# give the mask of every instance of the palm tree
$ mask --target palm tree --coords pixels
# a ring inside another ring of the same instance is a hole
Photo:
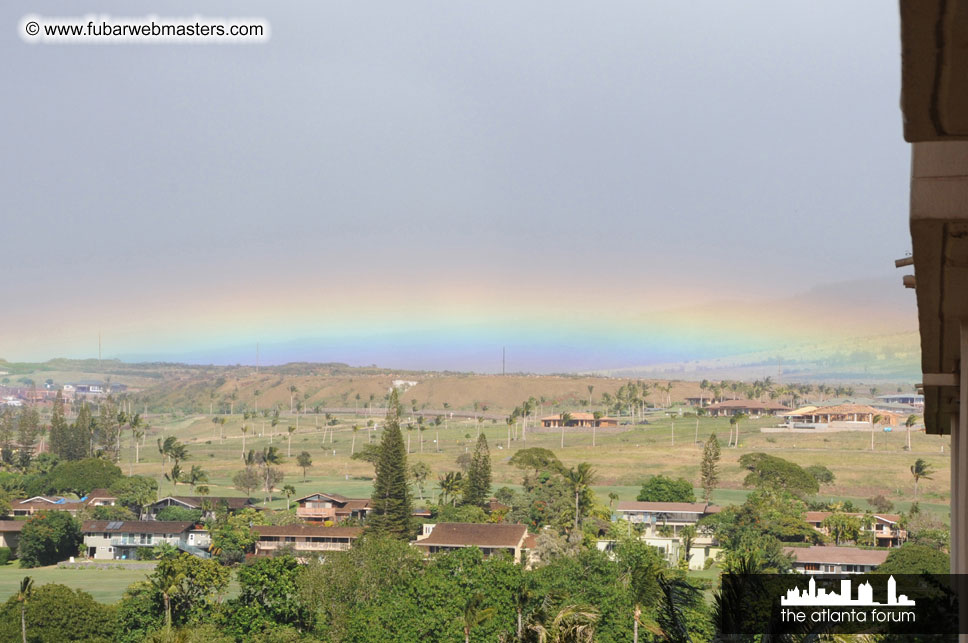
[[[449,498],[452,504],[456,504],[457,497],[463,485],[463,477],[461,472],[448,472],[443,475],[438,477],[438,483],[441,490],[440,504],[446,504]]]
[[[918,487],[920,479],[932,479],[931,475],[933,472],[932,465],[931,465],[919,457],[914,464],[909,468],[914,479],[914,494],[915,500],[917,500],[918,494]]]
[[[26,605],[32,594],[33,579],[28,576],[22,579],[20,586],[20,591],[18,592],[17,599],[20,604],[22,639],[23,643],[27,643],[25,614],[26,610]]]
[[[592,606],[566,605],[555,611],[551,609],[546,596],[545,601],[532,616],[528,629],[535,634],[538,643],[591,643],[594,639],[594,627],[599,617],[599,613]]]
[[[185,480],[189,483],[193,490],[200,485],[203,485],[209,482],[208,474],[198,465],[192,465],[192,466]]]
[[[242,438],[242,454],[243,460],[245,457],[245,451],[246,453],[245,445],[246,435],[249,429],[247,425],[243,423],[241,426]]]
[[[574,527],[577,533],[580,526],[580,499],[582,492],[589,488],[593,483],[597,476],[595,469],[588,462],[582,462],[575,467],[563,471],[563,476],[574,492],[575,502],[575,522]]]
[[[287,457],[291,457],[291,444],[292,434],[296,431],[296,427],[290,424],[287,428],[288,434]]]
[[[560,441],[560,448],[564,448],[564,436],[565,434],[564,429],[567,424],[572,421],[572,416],[570,412],[565,412],[560,415],[561,438]]]
[[[282,490],[286,496],[287,500],[287,511],[289,511],[291,507],[291,497],[295,495],[296,491],[293,485],[287,483]]]
[[[730,420],[730,424],[735,427],[735,440],[732,446],[734,447],[738,447],[740,431],[740,422],[748,418],[747,414],[741,412],[737,412],[732,416]]]
[[[298,388],[294,385],[290,385],[288,389],[290,393],[290,414],[293,414],[293,401],[295,393],[298,392]]]
[[[480,592],[475,592],[466,600],[463,612],[463,630],[465,639],[465,643],[469,643],[470,639],[470,632],[473,627],[491,618],[495,612],[495,607],[483,607],[484,601],[484,595]]]
[[[143,437],[145,432],[143,428],[144,422],[142,419],[140,414],[135,414],[130,423],[135,449],[135,463],[138,464],[140,459],[139,440]]]
[[[907,447],[908,451],[911,451],[911,427],[917,423],[917,416],[911,413],[905,421],[905,425],[907,429]]]
[[[272,487],[277,480],[273,480],[272,470],[271,465],[278,465],[283,462],[277,448],[273,446],[269,446],[264,448],[258,459],[263,468],[264,478],[264,489],[266,492],[266,496],[264,500],[264,506],[271,498]]]

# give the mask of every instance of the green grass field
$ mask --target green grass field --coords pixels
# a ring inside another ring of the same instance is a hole
[[[30,576],[34,581],[35,587],[45,584],[54,583],[65,585],[73,589],[81,589],[91,594],[97,601],[105,603],[113,603],[120,599],[127,587],[136,582],[144,580],[154,567],[153,563],[146,563],[131,567],[112,566],[105,569],[92,566],[79,569],[54,566],[26,569],[22,569],[15,561],[0,567],[0,601],[5,601],[19,591],[19,586],[23,577]],[[109,565],[111,561],[105,561],[105,565]]]
[[[643,424],[596,431],[594,448],[591,429],[566,430],[563,449],[559,430],[528,431],[525,440],[519,435],[508,444],[508,429],[505,423],[448,420],[438,428],[428,423],[423,433],[415,428],[405,432],[404,438],[409,444],[411,461],[425,461],[433,472],[424,490],[424,496],[436,494],[436,475],[457,469],[456,456],[473,450],[478,428],[487,435],[492,459],[494,487],[519,485],[522,473],[507,463],[511,455],[520,448],[540,446],[553,450],[568,467],[584,460],[594,465],[600,477],[595,488],[604,503],[609,492],[616,492],[621,500],[634,499],[643,480],[656,473],[687,478],[698,487],[701,450],[696,444],[715,431],[724,445],[730,429],[726,418],[698,418],[676,418],[674,424],[666,415],[654,414]],[[909,469],[916,458],[925,458],[935,469],[931,480],[921,480],[920,506],[947,520],[949,496],[949,438],[912,433],[912,451],[906,451],[906,431],[875,432],[875,450],[871,452],[869,431],[821,434],[763,434],[757,429],[774,424],[774,418],[743,421],[739,447],[722,449],[721,482],[713,501],[725,504],[742,502],[748,491],[741,486],[745,472],[736,462],[742,454],[762,450],[804,465],[823,464],[835,473],[835,483],[821,488],[821,499],[849,499],[863,507],[870,496],[882,494],[895,504],[895,511],[907,510],[913,498],[913,482]],[[382,416],[336,416],[340,423],[333,427],[316,426],[316,417],[308,413],[299,417],[299,428],[292,434],[290,458],[287,426],[296,424],[296,418],[284,415],[275,429],[261,418],[247,421],[246,450],[276,445],[284,457],[285,482],[295,487],[297,496],[324,489],[352,497],[365,497],[370,493],[373,468],[367,463],[349,459],[350,451],[379,440],[380,431],[366,428],[367,421],[382,425]],[[158,478],[162,493],[191,494],[188,485],[173,486],[163,479],[163,466],[155,441],[170,434],[187,444],[192,458],[183,465],[199,464],[209,473],[211,495],[242,495],[231,484],[231,476],[242,467],[242,416],[232,416],[223,428],[211,423],[211,416],[200,415],[153,423],[136,466],[130,436],[126,436],[121,465],[126,473],[138,473]],[[305,449],[314,459],[305,481],[294,457]],[[278,489],[269,507],[286,507],[285,496]]]

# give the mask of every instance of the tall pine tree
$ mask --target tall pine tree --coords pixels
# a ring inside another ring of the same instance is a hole
[[[483,506],[490,497],[491,483],[491,465],[488,446],[485,434],[482,432],[479,436],[477,442],[467,474],[464,492],[464,503],[479,506]]]
[[[367,526],[369,531],[403,540],[409,540],[411,529],[411,500],[407,474],[407,458],[400,425],[401,411],[397,391],[393,388],[389,399],[386,419],[379,450],[379,457],[376,464],[376,476],[371,500],[372,510],[367,519]]]
[[[720,449],[720,445],[715,434],[711,434],[705,443],[703,449],[703,454],[701,464],[701,482],[703,490],[703,495],[706,502],[710,502],[712,493],[718,483],[719,475],[718,464],[721,456]]]
[[[32,458],[37,436],[40,429],[40,420],[39,413],[32,407],[24,407],[21,411],[18,421],[17,441],[18,453],[18,464],[22,469],[27,470]]]
[[[15,423],[14,413],[11,407],[7,406],[0,418],[0,458],[4,464],[13,464]]]
[[[49,447],[51,452],[62,459],[68,459],[67,455],[69,435],[69,429],[65,418],[64,407],[64,402],[62,392],[58,391],[54,402],[49,433]]]
[[[68,444],[65,458],[69,460],[78,460],[93,456],[93,422],[89,405],[85,401],[81,406],[74,423],[70,426]]]

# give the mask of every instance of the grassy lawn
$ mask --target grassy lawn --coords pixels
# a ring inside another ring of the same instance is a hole
[[[34,579],[35,586],[51,583],[61,584],[74,589],[80,589],[89,593],[98,601],[104,603],[113,603],[120,599],[124,591],[129,585],[145,579],[147,574],[154,568],[153,563],[124,568],[112,567],[107,569],[91,568],[76,569],[52,566],[29,569],[23,569],[15,562],[0,567],[0,601],[5,601],[19,591],[20,582],[25,575]]]

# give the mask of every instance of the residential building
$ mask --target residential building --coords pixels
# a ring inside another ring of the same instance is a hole
[[[742,413],[751,417],[759,417],[763,415],[774,415],[791,410],[787,406],[773,401],[761,402],[757,400],[728,400],[711,404],[705,407],[708,414],[712,416],[731,416]]]
[[[85,521],[82,525],[82,533],[84,540],[84,547],[88,557],[96,560],[115,559],[138,559],[137,550],[166,543],[200,557],[211,557],[206,548],[212,543],[208,531],[192,522],[158,521]]]
[[[258,537],[255,547],[255,556],[268,556],[283,548],[291,548],[296,556],[301,560],[327,552],[348,550],[363,531],[360,527],[331,527],[299,524],[300,525],[271,526],[256,525],[251,528]]]
[[[482,523],[438,523],[423,525],[423,531],[413,545],[424,550],[428,555],[468,547],[479,547],[486,557],[506,553],[511,554],[516,562],[522,562],[522,555],[526,548],[525,541],[528,535],[527,526],[519,524]]]
[[[352,518],[363,520],[371,509],[370,498],[360,499],[349,498],[336,494],[317,492],[295,500],[297,506],[296,515],[304,520],[315,522],[324,522],[329,521],[335,523]]]
[[[902,516],[895,514],[883,514],[873,514],[873,525],[867,526],[862,526],[862,533],[873,533],[876,546],[887,548],[899,547],[907,538],[907,531],[901,528],[899,522]],[[830,536],[829,530],[823,526],[823,521],[834,512],[809,511],[804,513],[804,520],[813,528],[826,536]],[[860,513],[847,513],[847,515],[863,520],[866,514]]]
[[[169,496],[156,501],[147,508],[148,518],[153,519],[160,510],[166,507],[173,506],[203,511],[203,517],[213,517],[218,509],[224,507],[233,512],[252,506],[251,498],[245,497],[193,496]]]
[[[883,410],[877,409],[869,405],[861,404],[846,403],[829,406],[805,406],[789,412],[781,414],[789,426],[796,428],[811,428],[853,430],[869,430],[876,417],[878,425],[897,426],[905,419],[898,414]]]
[[[7,547],[16,552],[19,542],[20,533],[26,521],[18,520],[0,520],[0,547]]]
[[[852,547],[826,546],[812,546],[808,547],[785,547],[783,551],[793,557],[793,567],[796,572],[808,574],[853,574],[866,573],[872,571],[886,560],[889,552],[885,550],[863,549]]]
[[[89,508],[101,506],[115,506],[119,499],[107,489],[99,488],[91,491],[85,497],[81,499],[85,504]]]
[[[598,427],[613,427],[618,426],[618,419],[606,416],[595,417],[595,413],[581,412],[574,412],[567,415],[570,416],[564,424],[568,427],[581,427],[585,428]],[[562,423],[562,414],[551,415],[540,418],[543,427],[548,428],[561,427]]]
[[[30,516],[42,511],[67,511],[73,515],[85,508],[85,503],[80,500],[70,499],[58,496],[35,496],[31,498],[11,500],[11,515],[16,516]]]
[[[629,523],[630,534],[633,525],[639,525],[642,530],[640,539],[659,550],[669,562],[674,564],[685,555],[685,544],[683,540],[683,528],[692,526],[696,530],[691,542],[688,553],[690,569],[703,569],[708,558],[717,558],[721,549],[711,530],[705,529],[697,524],[702,517],[720,512],[720,507],[701,502],[695,503],[620,501],[616,509],[616,517]]]

